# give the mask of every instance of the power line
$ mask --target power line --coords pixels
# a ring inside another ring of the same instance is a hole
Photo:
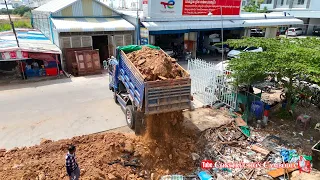
[[[4,0],[6,7],[7,11],[11,26],[12,26],[12,29],[16,39],[17,45],[19,47],[20,47],[16,32],[14,27],[14,23],[12,22],[11,17],[9,12],[8,7],[6,0]]]

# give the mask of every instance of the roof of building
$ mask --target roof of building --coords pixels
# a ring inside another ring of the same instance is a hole
[[[88,32],[107,31],[130,31],[135,30],[135,27],[127,21],[121,18],[53,18],[52,21],[55,29],[57,29],[57,32]]]
[[[0,34],[0,52],[5,52],[19,50],[19,49],[24,51],[33,52],[53,53],[60,54],[61,50],[39,31],[34,29],[16,29],[16,31],[20,47],[20,49],[17,45],[15,37],[12,31],[8,31],[2,32]]]
[[[295,17],[300,18],[320,18],[320,11],[312,11],[304,10],[306,11],[300,10],[302,11],[296,11],[293,10],[289,11],[285,11],[287,14],[292,15]]]
[[[47,3],[33,10],[33,12],[49,12],[53,13],[63,9],[80,0],[52,0]],[[98,3],[103,6],[108,7],[108,8],[113,10],[113,11],[117,12],[108,6],[104,3],[103,3],[98,0],[91,0]]]
[[[290,19],[286,18],[288,19],[262,19],[250,20],[252,19],[244,20],[224,20],[222,24],[220,20],[212,21],[181,21],[159,22],[142,22],[143,25],[150,31],[167,31],[184,30],[188,31],[197,30],[212,29],[231,28],[253,27],[262,26],[275,26],[290,25],[294,25],[303,24],[303,21],[295,18]]]
[[[52,0],[47,3],[33,10],[34,11],[51,12],[55,12],[64,8],[68,6],[77,1],[79,0]]]

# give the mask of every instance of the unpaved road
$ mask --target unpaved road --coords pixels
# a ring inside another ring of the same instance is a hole
[[[39,144],[42,138],[56,140],[68,138],[75,136],[89,134],[126,126],[124,115],[120,107],[114,103],[112,93],[108,88],[108,76],[104,75],[97,75],[93,76],[79,77],[69,79],[61,79],[39,82],[16,85],[0,86],[0,149],[3,148],[9,149],[15,147],[29,146]]]

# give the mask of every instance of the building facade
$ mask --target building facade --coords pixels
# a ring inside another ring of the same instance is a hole
[[[141,44],[150,44],[157,45],[164,49],[170,48],[171,44],[176,44],[192,52],[192,56],[195,57],[197,52],[202,51],[204,46],[208,45],[206,40],[213,41],[211,38],[213,34],[219,34],[221,42],[233,38],[239,38],[243,36],[250,36],[250,30],[253,28],[261,28],[266,29],[265,37],[275,37],[279,26],[286,26],[303,24],[303,21],[297,19],[292,16],[281,13],[241,13],[242,0],[231,0],[227,1],[221,0],[205,0],[195,3],[189,0],[173,1],[164,2],[163,0],[143,0],[143,11],[139,13],[139,21],[137,21],[137,11],[120,11],[125,14],[124,18],[136,26],[139,38]],[[208,42],[210,46],[212,42]]]
[[[80,51],[86,49],[99,49],[100,56],[100,60],[103,60],[110,56],[115,54],[115,47],[131,44],[133,43],[133,34],[135,27],[127,21],[123,19],[119,13],[110,8],[106,5],[97,0],[53,0],[37,8],[32,11],[32,20],[34,28],[38,29],[58,47],[62,50],[64,63],[62,62],[66,70],[70,71],[71,65],[68,53],[74,54],[74,51]]]
[[[320,27],[320,1],[318,0],[265,0],[263,4],[260,5],[260,9],[262,9],[265,7],[269,10],[267,11],[276,12],[283,12],[287,14],[287,15],[291,15],[302,20],[303,20],[304,24],[303,28],[305,32],[305,34],[311,34],[314,29]]]

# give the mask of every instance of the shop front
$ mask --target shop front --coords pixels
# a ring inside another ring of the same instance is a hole
[[[4,32],[0,33],[0,38],[3,42],[0,46],[0,82],[6,84],[16,80],[21,80],[42,78],[51,77],[56,77],[60,75],[61,66],[61,62],[60,58],[61,52],[57,47],[50,42],[51,41],[38,31],[32,30],[16,30],[19,46],[17,44],[14,34],[11,32]]]
[[[145,0],[143,3],[143,16],[140,20],[140,43],[145,44],[147,43],[157,45],[165,49],[168,48],[180,52],[191,52],[194,58],[200,53],[211,52],[220,53],[218,43],[221,44],[228,39],[240,38],[243,36],[250,36],[250,29],[258,27],[266,29],[265,37],[275,37],[277,33],[275,29],[279,26],[302,24],[303,22],[291,16],[276,13],[266,14],[257,13],[245,14],[241,14],[241,0],[231,0],[227,1],[223,0],[207,0],[197,1],[183,0],[179,1],[171,0],[166,1],[160,0],[155,0],[149,1]]]

